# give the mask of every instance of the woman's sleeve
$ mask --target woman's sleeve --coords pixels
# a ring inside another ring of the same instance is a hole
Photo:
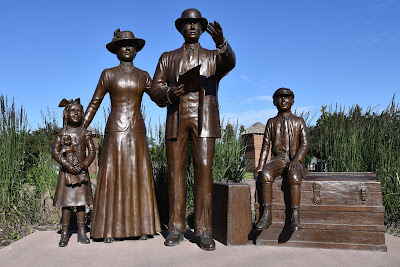
[[[85,133],[86,145],[88,153],[83,163],[83,167],[86,168],[88,168],[95,158],[96,154],[96,151],[94,143],[92,137],[92,132],[87,130],[85,130]]]
[[[95,115],[104,97],[108,90],[107,81],[107,72],[108,71],[104,70],[101,75],[92,99],[87,108],[83,119],[83,127],[86,128],[89,126]]]

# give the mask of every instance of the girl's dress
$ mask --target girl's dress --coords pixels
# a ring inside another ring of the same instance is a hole
[[[85,164],[85,161],[91,163],[95,157],[95,148],[91,136],[91,131],[86,130],[81,127],[74,128],[67,125],[64,128],[56,130],[56,137],[53,143],[51,152],[54,159],[61,164],[58,179],[58,181],[53,202],[55,207],[89,206],[93,204],[92,190],[88,171],[86,167],[80,174],[70,174],[63,165],[68,161],[61,151],[62,149],[62,137],[66,135],[70,135],[72,139],[72,144],[76,155],[81,163]],[[68,184],[70,180],[77,181],[72,184]]]

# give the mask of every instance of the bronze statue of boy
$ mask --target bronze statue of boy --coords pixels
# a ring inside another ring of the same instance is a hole
[[[294,103],[294,94],[289,88],[280,88],[273,94],[273,102],[278,110],[278,115],[268,120],[264,134],[262,147],[258,166],[254,172],[255,177],[258,177],[261,183],[263,204],[262,202],[262,215],[256,225],[256,230],[263,230],[269,227],[272,222],[271,208],[272,202],[272,184],[277,177],[282,175],[289,185],[290,189],[291,203],[292,210],[291,225],[292,230],[298,230],[301,226],[299,213],[301,194],[301,184],[303,178],[307,172],[302,164],[309,148],[308,135],[305,123],[303,119],[292,114],[290,109]],[[267,157],[271,149],[271,159],[267,163]]]

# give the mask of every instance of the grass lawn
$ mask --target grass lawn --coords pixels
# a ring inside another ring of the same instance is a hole
[[[247,172],[247,170],[244,174],[244,179],[253,179],[254,177],[252,172]]]

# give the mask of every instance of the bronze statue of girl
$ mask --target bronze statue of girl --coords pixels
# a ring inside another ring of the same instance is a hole
[[[67,246],[69,237],[69,226],[71,215],[71,207],[75,206],[77,210],[78,242],[85,244],[91,243],[85,232],[85,207],[93,204],[92,192],[89,174],[87,169],[94,159],[96,151],[91,136],[91,131],[86,130],[82,127],[83,109],[79,99],[74,100],[68,100],[64,99],[60,102],[59,107],[64,107],[63,116],[63,128],[56,130],[55,137],[52,147],[51,154],[56,161],[61,164],[53,205],[57,207],[62,207],[62,231],[59,246],[63,247]]]

